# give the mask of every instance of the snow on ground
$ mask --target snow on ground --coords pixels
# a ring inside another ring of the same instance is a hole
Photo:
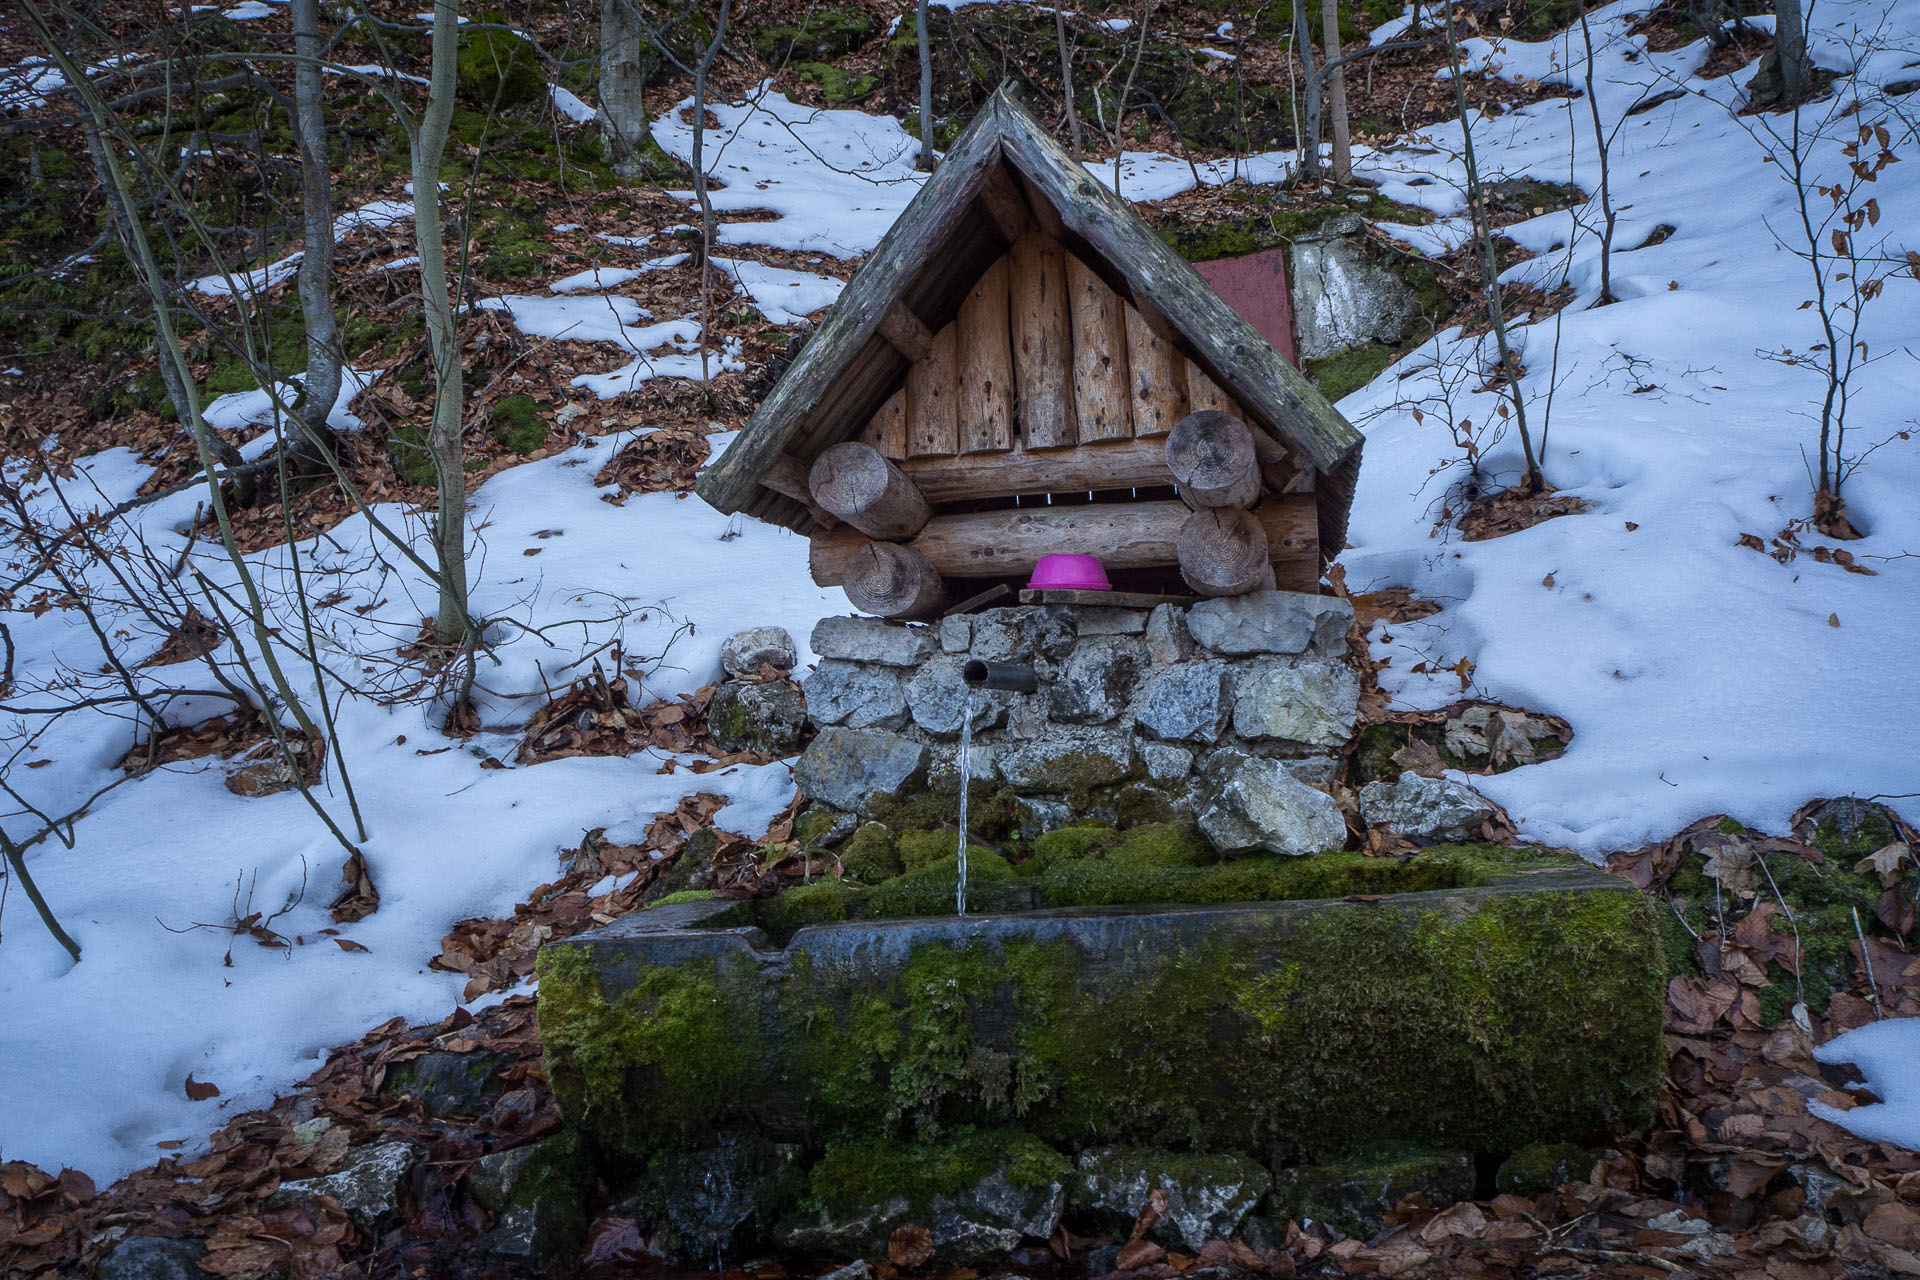
[[[1857,576],[1806,556],[1785,567],[1738,544],[1742,533],[1767,539],[1810,508],[1805,455],[1813,450],[1820,380],[1757,353],[1818,342],[1806,266],[1773,242],[1768,226],[1791,233],[1791,190],[1723,104],[1747,78],[1696,79],[1704,45],[1653,55],[1624,30],[1644,3],[1621,3],[1593,13],[1601,112],[1609,127],[1645,96],[1677,84],[1697,92],[1625,120],[1612,147],[1613,198],[1620,215],[1612,273],[1619,304],[1590,310],[1598,291],[1598,238],[1561,212],[1507,230],[1540,256],[1506,275],[1554,286],[1569,267],[1578,298],[1561,314],[1556,371],[1553,321],[1520,332],[1534,427],[1540,428],[1550,377],[1556,387],[1544,460],[1549,480],[1593,508],[1501,539],[1471,544],[1434,531],[1460,470],[1429,474],[1458,460],[1439,401],[1440,379],[1416,368],[1465,355],[1457,335],[1445,335],[1340,405],[1369,435],[1344,565],[1354,593],[1404,585],[1447,606],[1432,619],[1375,630],[1375,654],[1392,658],[1382,682],[1404,705],[1437,706],[1464,695],[1453,664],[1473,661],[1471,693],[1565,716],[1577,737],[1561,760],[1473,782],[1512,812],[1525,836],[1594,854],[1638,845],[1716,811],[1773,832],[1810,796],[1920,793],[1920,673],[1900,655],[1920,613],[1920,548],[1920,515],[1907,497],[1920,485],[1920,447],[1894,435],[1913,426],[1920,365],[1899,353],[1860,376],[1849,411],[1859,448],[1894,436],[1847,484],[1848,503],[1870,536],[1846,547],[1879,576]],[[1545,101],[1475,125],[1475,140],[1489,177],[1525,174],[1597,189],[1598,174],[1586,101]],[[1461,209],[1458,122],[1366,158],[1367,175],[1393,179],[1388,193],[1453,216]],[[1873,350],[1896,351],[1920,330],[1920,284],[1895,279],[1867,312],[1863,338]],[[1481,52],[1512,78],[1567,79],[1578,50],[1566,38]],[[1920,165],[1889,168],[1876,188],[1882,207],[1911,208],[1920,196]],[[1508,429],[1484,460],[1500,483],[1518,478],[1518,434]],[[1477,376],[1459,394],[1455,415],[1483,424],[1498,421]],[[1817,12],[1821,33],[1878,9],[1830,2]],[[1816,153],[1823,176],[1845,171],[1837,142]],[[1815,39],[1816,56],[1840,65],[1832,39]],[[1661,223],[1676,229],[1663,244],[1638,248]]]
[[[323,935],[343,853],[295,794],[243,799],[223,787],[224,765],[204,760],[166,766],[106,794],[74,828],[71,850],[49,840],[28,855],[41,886],[85,951],[73,967],[15,893],[6,922],[7,963],[0,967],[0,1018],[8,1045],[47,1045],[87,1072],[51,1071],[44,1053],[0,1052],[0,1148],[6,1157],[113,1178],[161,1156],[160,1141],[199,1146],[230,1110],[260,1106],[319,1065],[323,1051],[392,1016],[436,1020],[458,1001],[463,978],[425,968],[446,928],[461,918],[504,914],[558,870],[554,854],[602,824],[614,839],[638,839],[651,814],[698,790],[730,796],[720,824],[756,836],[793,795],[787,764],[662,774],[662,754],[512,766],[517,736],[502,728],[461,744],[430,728],[426,706],[349,696],[335,714],[370,839],[363,845],[383,897],[379,912],[342,933],[368,951],[348,953]],[[477,614],[508,619],[480,673],[482,721],[510,727],[580,672],[566,664],[618,637],[628,666],[645,669],[642,701],[690,690],[718,676],[718,645],[737,625],[786,625],[804,649],[813,620],[846,604],[810,584],[802,538],[766,525],[726,518],[689,496],[650,493],[610,505],[592,478],[628,437],[607,437],[495,476],[473,495]],[[304,548],[309,599],[337,589],[345,598],[326,614],[338,668],[383,670],[433,607],[430,586],[390,550],[374,565],[380,540],[356,517]],[[65,812],[112,778],[133,734],[123,719],[85,713],[64,719],[25,748],[47,766],[12,771],[27,800],[49,813]],[[59,610],[9,615],[22,685],[99,665],[81,619]],[[148,470],[123,449],[88,458],[69,487],[77,509],[103,508],[132,494]],[[197,491],[139,510],[137,530],[163,562],[178,556]],[[238,941],[217,927],[240,911],[277,909],[292,894],[299,903],[271,927],[300,943],[285,953]],[[285,548],[248,558],[292,630]],[[156,644],[158,637],[101,577],[105,622]],[[342,825],[352,822],[337,774],[331,769],[321,799]],[[199,546],[191,559],[215,583],[233,582],[222,556]],[[187,1073],[221,1087],[220,1099],[195,1104],[183,1092]],[[184,668],[143,672],[154,685],[207,683]],[[424,536],[401,509],[381,508],[383,520]],[[297,686],[311,695],[308,670],[283,653]],[[11,725],[9,737],[26,744],[33,726]],[[16,836],[39,825],[9,817]]]
[[[1814,1099],[1807,1103],[1809,1111],[1862,1137],[1920,1150],[1920,1017],[1879,1021],[1846,1033],[1814,1050],[1815,1059],[1827,1063],[1851,1063],[1859,1069],[1869,1090],[1882,1100],[1843,1111]]]
[[[670,493],[606,502],[592,478],[625,438],[604,438],[494,476],[472,496],[476,612],[502,620],[480,671],[482,735],[460,744],[438,734],[421,700],[378,696],[433,603],[431,585],[358,516],[301,548],[307,599],[340,598],[321,615],[329,664],[368,687],[337,706],[338,731],[370,830],[364,848],[383,895],[380,912],[343,932],[368,950],[348,952],[321,933],[343,853],[295,794],[248,800],[226,791],[219,762],[172,764],[106,792],[68,834],[29,852],[42,887],[87,951],[73,967],[13,897],[0,995],[7,1045],[50,1045],[88,1072],[54,1071],[43,1053],[0,1052],[0,1147],[4,1156],[111,1178],[156,1158],[160,1141],[200,1145],[230,1109],[258,1106],[318,1065],[319,1054],[387,1018],[436,1019],[458,1000],[462,979],[425,968],[446,928],[465,916],[502,914],[555,872],[554,853],[599,824],[621,840],[692,790],[730,795],[721,825],[755,836],[792,795],[786,764],[663,774],[658,754],[513,766],[514,725],[617,638],[649,701],[713,679],[720,640],[741,625],[784,624],[804,648],[813,620],[847,605],[810,585],[802,539]],[[1592,235],[1574,240],[1571,280],[1581,296],[1563,314],[1547,472],[1594,508],[1491,543],[1430,536],[1454,454],[1437,411],[1415,421],[1405,402],[1435,387],[1417,365],[1460,349],[1447,335],[1342,404],[1370,433],[1345,570],[1355,592],[1403,584],[1448,606],[1435,617],[1375,634],[1390,689],[1409,706],[1457,698],[1460,684],[1410,673],[1471,657],[1475,692],[1566,716],[1578,735],[1562,760],[1479,781],[1533,837],[1596,852],[1639,843],[1716,810],[1772,831],[1809,795],[1920,791],[1920,681],[1905,653],[1920,599],[1920,553],[1920,446],[1887,445],[1852,479],[1848,497],[1871,536],[1851,547],[1876,578],[1803,559],[1787,567],[1736,545],[1742,532],[1766,537],[1806,510],[1809,379],[1754,352],[1813,343],[1801,266],[1765,233],[1787,211],[1785,187],[1722,106],[1691,96],[1628,119],[1614,145],[1618,306],[1587,310],[1597,286]],[[771,209],[775,221],[723,224],[720,241],[852,258],[868,251],[917,189],[912,142],[893,120],[808,109],[766,92],[750,103],[717,105],[707,150],[722,214]],[[530,332],[614,342],[636,359],[579,384],[606,398],[660,373],[699,376],[695,321],[651,318],[598,280],[489,301]],[[37,809],[64,813],[114,779],[133,732],[124,720],[90,712],[9,730],[29,763],[11,774]],[[1475,126],[1488,171],[1598,182],[1581,103],[1543,102]],[[1458,215],[1457,124],[1359,158],[1390,196]],[[62,677],[93,688],[100,660],[82,620],[60,609],[10,613],[19,685]],[[1668,77],[1727,94],[1693,79],[1701,48],[1628,58],[1625,3],[1592,15],[1602,51],[1601,109],[1610,120]],[[1850,1126],[1895,1121],[1897,1141],[1919,1144],[1903,1024],[1881,1024],[1842,1041],[1889,1102],[1838,1117]],[[1851,409],[1864,444],[1910,424],[1920,376],[1898,356],[1869,370]],[[830,299],[837,280],[730,258],[728,272],[769,316],[799,317]],[[1128,155],[1120,189],[1142,199],[1232,177],[1233,165]],[[131,497],[147,470],[125,449],[83,459],[69,495],[82,513]],[[198,495],[187,491],[130,517],[161,567],[179,557]],[[1867,341],[1889,352],[1920,330],[1914,287],[1893,283],[1869,316]],[[1553,284],[1573,222],[1559,213],[1510,230],[1539,256],[1514,271]],[[163,638],[104,579],[87,584],[137,660]],[[1552,76],[1575,61],[1565,41],[1487,51],[1509,76]],[[299,944],[285,952],[229,942],[224,921],[297,900],[272,926]],[[288,548],[249,557],[289,635],[296,631]],[[1552,362],[1550,323],[1521,333],[1538,422]],[[1913,208],[1920,164],[1883,174],[1879,195],[1888,210]],[[655,122],[661,144],[686,159],[692,144],[684,110]],[[230,589],[234,572],[215,551],[192,548],[194,568]],[[205,683],[192,669],[141,668],[154,687]],[[1487,466],[1512,479],[1518,442],[1490,442]],[[420,520],[389,506],[375,514],[426,547]],[[349,824],[343,781],[331,768],[320,798]],[[1243,158],[1239,173],[1279,177],[1285,156]],[[1458,415],[1491,422],[1488,397],[1463,391]],[[186,1073],[223,1089],[216,1101],[186,1101]],[[310,695],[311,671],[285,654],[293,680]],[[1677,229],[1662,245],[1635,248],[1660,223]],[[1821,20],[1868,10],[1828,1]]]
[[[248,296],[270,289],[293,277],[303,256],[303,251],[295,251],[275,261],[256,268],[237,272],[219,272],[193,281],[190,287],[209,297]],[[385,230],[402,223],[410,223],[413,216],[411,195],[406,199],[376,200],[336,217],[334,224],[335,243],[341,242],[353,232],[362,229]]]

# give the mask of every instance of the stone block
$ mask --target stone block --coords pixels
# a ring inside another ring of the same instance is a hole
[[[1233,712],[1233,727],[1241,737],[1254,740],[1275,739],[1304,749],[1341,748],[1353,734],[1358,707],[1359,685],[1355,673],[1343,662],[1326,661],[1292,664],[1271,659],[1238,672]]]
[[[1188,609],[1185,624],[1195,643],[1214,653],[1234,657],[1269,654],[1287,656],[1309,653],[1323,657],[1335,657],[1345,652],[1345,637],[1354,617],[1350,603],[1343,599],[1300,592],[1262,591],[1239,596],[1202,601]]]
[[[721,649],[721,666],[729,676],[746,677],[757,675],[763,665],[784,671],[790,670],[797,664],[797,648],[791,635],[783,628],[771,626],[753,628],[736,633],[723,641]]]
[[[1125,1234],[1155,1189],[1167,1192],[1167,1210],[1150,1234],[1153,1239],[1192,1254],[1209,1240],[1230,1238],[1266,1195],[1274,1180],[1268,1170],[1255,1160],[1234,1155],[1206,1156],[1179,1155],[1151,1148],[1108,1148],[1081,1153],[1074,1199],[1077,1207],[1095,1213],[1115,1234]]]
[[[1220,853],[1230,855],[1260,852],[1294,857],[1342,847],[1347,832],[1339,807],[1330,796],[1296,779],[1281,761],[1223,753],[1210,763],[1198,821],[1202,832]]]
[[[807,715],[818,725],[841,725],[855,729],[904,727],[908,720],[903,671],[886,666],[835,659],[822,660],[803,682]]]
[[[1150,612],[1144,634],[1149,655],[1156,665],[1166,665],[1185,661],[1193,656],[1194,645],[1181,611],[1168,603],[1156,607]]]
[[[1218,741],[1224,731],[1233,707],[1233,672],[1226,663],[1204,660],[1178,663],[1154,668],[1140,687],[1132,706],[1132,717],[1146,734],[1164,741],[1188,742],[1209,745]]]
[[[967,709],[971,702],[973,731],[977,733],[1005,722],[1013,695],[1003,691],[971,690],[965,685],[961,674],[965,659],[959,656],[944,655],[931,659],[917,671],[907,683],[905,693],[907,707],[913,723],[921,730],[941,738],[958,738]]]
[[[1363,787],[1358,798],[1362,817],[1368,825],[1385,824],[1419,845],[1479,838],[1483,822],[1495,815],[1492,806],[1473,789],[1449,779],[1426,777],[1408,772],[1392,783],[1376,780]]]
[[[1362,1155],[1339,1163],[1282,1169],[1274,1182],[1273,1203],[1277,1216],[1323,1223],[1357,1239],[1370,1239],[1383,1229],[1387,1216],[1404,1196],[1420,1192],[1435,1210],[1474,1197],[1476,1173],[1472,1155],[1463,1152],[1441,1151]]]
[[[971,645],[972,625],[970,617],[963,615],[954,615],[942,619],[937,627],[941,649],[948,654],[958,654],[967,652]]]
[[[1129,635],[1142,635],[1146,631],[1148,612],[1138,609],[1097,606],[1073,606],[1070,611],[1077,636],[1083,639],[1102,636]]]
[[[815,625],[810,644],[819,657],[903,667],[916,666],[931,656],[935,648],[935,634],[928,628],[870,618],[843,615],[824,618]]]
[[[1115,732],[1083,732],[1071,735],[1057,730],[1043,737],[1001,751],[995,761],[1002,781],[1019,793],[1084,795],[1092,788],[1108,785],[1130,776],[1135,755],[1129,735]]]
[[[1190,750],[1165,742],[1149,741],[1141,744],[1139,752],[1150,779],[1163,782],[1183,779],[1192,771],[1193,754]]]
[[[889,795],[924,779],[929,757],[927,746],[887,731],[830,727],[821,729],[795,766],[794,779],[799,791],[808,798],[850,813],[863,812],[875,795]]]
[[[1065,613],[1038,606],[1020,606],[987,610],[972,616],[971,656],[978,659],[1030,664],[1042,660],[1057,661],[1065,657],[1073,645],[1075,635],[1072,621]]]
[[[350,1153],[347,1165],[337,1172],[320,1177],[282,1183],[274,1198],[293,1202],[325,1196],[334,1199],[359,1226],[376,1231],[395,1220],[401,1210],[407,1175],[419,1157],[419,1150],[407,1142],[396,1141],[373,1144]]]
[[[777,756],[789,755],[797,750],[808,718],[808,706],[800,689],[784,679],[757,683],[736,680],[722,683],[715,691],[708,706],[707,719],[709,730],[721,749],[728,751],[751,750]]]
[[[1074,648],[1052,681],[1048,705],[1049,717],[1057,722],[1084,725],[1104,724],[1117,718],[1126,707],[1144,656],[1138,643],[1119,636],[1083,641]]]

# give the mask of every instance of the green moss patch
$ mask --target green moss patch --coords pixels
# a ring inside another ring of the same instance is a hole
[[[547,424],[538,417],[538,403],[527,395],[510,395],[496,402],[492,407],[489,420],[489,431],[496,443],[516,454],[528,455],[546,444],[548,432]]]
[[[904,1142],[883,1138],[857,1139],[831,1144],[811,1170],[810,1188],[816,1199],[835,1212],[853,1212],[900,1197],[915,1211],[924,1212],[937,1197],[958,1195],[998,1171],[1014,1189],[1028,1189],[1066,1180],[1072,1168],[1065,1156],[1018,1128],[981,1131],[963,1130],[940,1142]]]

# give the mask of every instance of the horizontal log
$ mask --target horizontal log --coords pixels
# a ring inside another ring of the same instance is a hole
[[[894,543],[866,541],[850,554],[844,575],[844,590],[850,602],[862,612],[896,618],[923,618],[939,612],[947,596],[944,581],[925,556],[906,546]]]
[[[909,477],[870,444],[847,440],[824,451],[814,462],[808,477],[808,488],[814,502],[845,523],[875,538],[898,540],[910,538],[923,527],[932,514],[929,505]]]
[[[789,454],[776,455],[760,482],[763,487],[799,502],[806,506],[815,523],[821,527],[831,529],[839,523],[838,518],[815,502],[809,488],[807,467]]]
[[[1023,508],[936,517],[906,546],[920,553],[944,577],[1000,577],[1029,573],[1042,556],[1057,553],[1095,554],[1109,570],[1167,567],[1178,565],[1178,538],[1190,512],[1178,501]],[[1269,500],[1251,513],[1266,535],[1271,561],[1295,560],[1315,555],[1317,544],[1317,511],[1311,496]],[[869,543],[866,536],[845,527],[811,537],[810,566],[815,582],[824,586],[842,585],[851,555]]]
[[[1086,445],[1068,451],[1014,452],[954,457],[928,457],[907,459],[898,464],[930,502],[937,504],[968,500],[1044,494],[1117,490],[1171,485],[1163,439],[1129,440]]]

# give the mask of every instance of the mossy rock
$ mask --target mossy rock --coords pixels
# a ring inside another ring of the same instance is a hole
[[[908,1142],[885,1138],[856,1139],[829,1145],[810,1173],[810,1188],[815,1198],[831,1212],[846,1213],[904,1198],[910,1211],[926,1212],[939,1199],[957,1196],[997,1173],[1015,1190],[1031,1190],[1066,1181],[1072,1166],[1064,1155],[1019,1128],[983,1130],[960,1129],[944,1141]]]
[[[1383,1229],[1386,1217],[1404,1196],[1420,1192],[1435,1209],[1474,1197],[1476,1177],[1473,1155],[1459,1151],[1432,1151],[1402,1146],[1371,1148],[1356,1156],[1336,1162],[1280,1169],[1274,1185],[1273,1204],[1277,1215],[1299,1221],[1313,1220],[1333,1227],[1349,1236],[1367,1240]]]
[[[782,945],[801,929],[809,926],[844,921],[853,916],[868,892],[863,886],[837,880],[826,879],[791,887],[759,903],[755,918]]]
[[[1396,359],[1395,349],[1379,342],[1371,342],[1352,347],[1328,358],[1303,362],[1302,371],[1328,401],[1335,402],[1366,386]]]
[[[877,91],[881,82],[878,76],[868,73],[859,73],[825,62],[810,62],[802,65],[798,70],[804,79],[820,85],[822,95],[829,104],[839,106],[863,102]]]
[[[493,28],[461,32],[456,72],[457,95],[481,111],[504,110],[535,101],[546,95],[547,84],[536,49],[526,40],[511,31]],[[481,22],[502,21],[498,15],[482,15]]]
[[[538,403],[527,395],[509,395],[493,404],[489,419],[489,432],[497,444],[516,454],[525,456],[545,446],[548,433],[547,424],[538,417]]]
[[[860,884],[874,885],[903,874],[906,869],[897,846],[893,832],[883,824],[875,822],[861,824],[840,848],[839,856],[842,873],[846,878]]]
[[[684,903],[707,901],[717,897],[717,891],[710,889],[683,889],[664,895],[653,902],[652,906],[660,907],[676,905]]]
[[[1499,1165],[1495,1178],[1496,1192],[1531,1198],[1551,1192],[1570,1181],[1585,1177],[1592,1168],[1597,1153],[1575,1143],[1535,1143],[1516,1151]]]
[[[958,786],[950,791],[922,787],[874,798],[868,807],[869,816],[898,833],[944,827],[958,829]],[[969,788],[969,831],[978,838],[1000,843],[1019,833],[1025,813],[1017,794],[1002,784],[974,777]]]
[[[755,32],[752,38],[754,50],[765,62],[776,63],[798,60],[805,64],[833,63],[846,56],[879,30],[870,16],[857,10],[843,9],[825,9],[809,14],[798,26],[788,25],[765,28]]]
[[[615,1191],[614,1206],[619,1213],[647,1224],[658,1248],[690,1263],[717,1260],[767,1236],[786,1211],[807,1192],[806,1172],[799,1162],[800,1149],[744,1127],[716,1135],[712,1141],[692,1150],[657,1154]]]
[[[954,830],[917,830],[902,833],[897,841],[898,856],[906,872],[919,871],[945,860],[957,858],[958,836]],[[991,850],[970,841],[968,845],[970,865],[983,865],[982,859],[989,859],[1005,867],[1005,860]]]
[[[398,427],[388,436],[387,449],[397,477],[405,484],[420,486],[433,486],[437,481],[437,471],[428,446],[428,433],[424,428],[410,424]]]
[[[813,804],[794,821],[794,835],[805,849],[829,848],[847,838],[856,828],[854,816],[824,804]]]

